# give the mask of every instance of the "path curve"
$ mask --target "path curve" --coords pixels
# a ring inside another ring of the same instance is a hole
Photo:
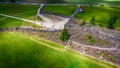
[[[39,9],[38,8],[37,16],[41,17],[44,21],[44,23],[42,23],[43,26],[47,28],[55,30],[55,29],[60,30],[62,30],[63,29],[65,24],[71,19],[67,18],[66,18],[54,15],[50,15],[48,14],[46,15],[53,16],[57,18],[61,18],[62,19],[57,21],[57,22],[53,20],[52,20],[49,18],[45,16],[46,14],[41,14],[42,10],[43,9],[45,5],[43,4],[42,3]]]

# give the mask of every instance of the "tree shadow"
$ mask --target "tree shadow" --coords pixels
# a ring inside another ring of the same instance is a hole
[[[64,0],[44,0],[47,2],[45,3],[52,4],[60,4],[64,3]]]
[[[99,4],[105,0],[65,0],[66,3],[70,3],[83,4]]]
[[[120,6],[120,1],[104,1],[102,2],[108,4],[106,5],[115,6]]]
[[[63,0],[67,3],[76,4],[89,4],[100,5],[100,4],[113,6],[120,6],[120,1],[112,1],[100,0]]]

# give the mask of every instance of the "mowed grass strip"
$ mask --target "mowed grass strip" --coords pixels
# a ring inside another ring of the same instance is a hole
[[[89,57],[81,55],[70,50],[65,50],[63,46],[57,47],[60,45],[49,41],[44,42],[42,42],[46,40],[44,40],[29,36],[24,35],[19,33],[7,32],[1,32],[0,35],[0,68],[117,68],[116,66],[105,63]]]

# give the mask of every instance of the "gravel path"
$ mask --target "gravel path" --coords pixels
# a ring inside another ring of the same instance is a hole
[[[43,29],[57,30],[60,30],[64,28],[64,25],[70,20],[68,18],[64,18],[56,16],[54,17],[62,18],[62,20],[57,22],[55,22],[45,17],[44,14],[42,15],[43,14],[39,15],[43,20],[42,22],[37,21],[29,20],[26,19],[13,16],[2,14],[0,14],[0,16],[8,17],[11,18],[24,21],[26,22],[30,22],[38,25],[43,27]],[[53,14],[52,16],[54,16]]]
[[[41,18],[42,18],[44,22],[41,24],[42,26],[49,29],[54,29],[52,30],[56,29],[59,30],[63,29],[65,24],[69,21],[69,18],[65,18],[53,15],[48,15],[55,18],[60,18],[62,20],[59,20],[55,21],[46,16],[46,14],[41,14],[42,9],[44,6],[44,4],[41,4],[40,9],[39,7],[37,15]],[[39,23],[39,22],[38,21],[38,23]]]

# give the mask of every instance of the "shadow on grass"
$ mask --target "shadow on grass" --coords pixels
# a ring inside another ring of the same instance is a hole
[[[103,3],[106,3],[109,7],[109,5],[112,6],[120,6],[120,1],[103,1]]]

